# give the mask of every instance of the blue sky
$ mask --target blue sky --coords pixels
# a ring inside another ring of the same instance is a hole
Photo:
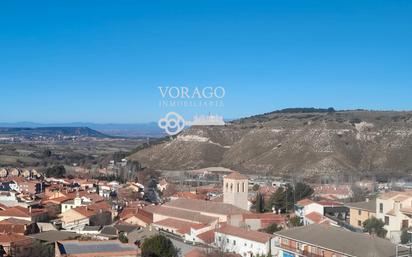
[[[25,121],[42,122],[139,122],[156,121],[168,111],[157,104],[161,99],[158,86],[186,86],[190,87],[221,86],[226,89],[223,108],[189,108],[179,109],[185,116],[212,112],[231,118],[253,115],[287,107],[334,107],[338,109],[352,109],[356,108],[408,110],[412,109],[412,15],[412,1],[351,0],[333,1],[285,0],[281,1],[103,1],[67,0],[63,1],[0,1],[0,121],[7,122]]]

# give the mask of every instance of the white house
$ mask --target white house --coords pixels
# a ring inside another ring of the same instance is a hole
[[[384,227],[387,231],[386,237],[395,243],[400,242],[400,236],[403,229],[408,229],[412,224],[412,190],[406,190],[401,192],[393,191],[382,194],[377,198],[376,203],[376,218],[380,219],[385,222],[385,227]]]
[[[6,206],[14,206],[18,205],[18,200],[14,191],[8,191],[6,192],[0,192],[0,204],[2,204]]]
[[[325,208],[329,208],[329,210],[336,208],[338,212],[343,210],[338,210],[342,205],[341,203],[333,201],[314,201],[306,198],[299,201],[295,205],[295,214],[300,217],[304,225],[307,225],[315,223],[319,224],[326,220],[331,221],[324,217],[325,213]]]
[[[66,201],[61,204],[61,213],[63,213],[71,209],[81,206],[87,205],[92,203],[91,199],[88,198],[84,196],[80,197],[79,196],[78,192],[76,196],[73,200],[70,200]]]
[[[308,224],[310,223],[305,220],[306,215],[313,213],[315,213],[319,214],[323,216],[324,214],[324,206],[316,202],[309,199],[302,199],[295,204],[295,214],[299,217],[300,217],[304,224]]]
[[[225,252],[231,252],[239,254],[244,257],[265,256],[271,253],[271,235],[269,234],[256,231],[248,230],[242,228],[234,227],[229,225],[225,225],[215,230],[215,237],[214,246],[221,250]]]

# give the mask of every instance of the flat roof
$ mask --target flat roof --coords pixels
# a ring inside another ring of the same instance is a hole
[[[366,210],[372,212],[376,212],[376,200],[368,200],[370,201],[357,202],[351,203],[347,203],[346,206],[350,208]]]
[[[205,200],[185,199],[177,199],[172,201],[165,204],[165,206],[182,209],[193,211],[223,215],[228,215],[237,214],[250,213],[250,212],[242,209],[230,204],[219,202],[209,201]]]
[[[111,241],[113,240],[95,241],[85,241],[71,240],[69,241],[59,241],[59,249],[62,254],[73,254],[96,253],[106,253],[104,252],[111,253],[122,252],[137,251],[137,246],[130,244],[124,244],[117,240]]]
[[[196,223],[210,224],[218,219],[217,217],[214,217],[200,214],[200,212],[185,210],[186,209],[171,208],[164,206],[147,206],[142,209],[144,210],[151,213],[160,214],[164,216],[171,217],[178,219],[182,219]]]
[[[53,242],[59,241],[62,240],[72,239],[76,238],[80,236],[79,234],[73,232],[63,231],[56,231],[50,230],[52,231],[47,231],[35,234],[28,235],[29,237],[37,239],[42,241]]]

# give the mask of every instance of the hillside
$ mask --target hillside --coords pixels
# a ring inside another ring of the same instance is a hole
[[[322,174],[404,174],[412,171],[412,112],[374,111],[343,111],[304,109],[289,109],[232,121],[224,126],[192,127],[181,133],[176,139],[144,149],[130,156],[129,159],[137,160],[150,167],[164,170],[191,169],[215,166],[221,166],[238,170],[259,173],[269,173],[279,175],[298,173],[305,176],[310,176]]]

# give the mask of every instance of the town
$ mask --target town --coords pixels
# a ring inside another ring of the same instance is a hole
[[[254,0],[158,1],[69,0],[21,1],[0,1],[0,257],[412,257],[412,0]]]
[[[348,184],[292,182],[281,178],[267,178],[244,174],[224,168],[215,167],[184,172],[185,181],[155,173],[133,178],[125,183],[85,178],[48,177],[33,169],[1,168],[0,201],[0,233],[1,256],[140,256],[150,240],[166,240],[175,254],[170,256],[199,257],[208,256],[239,256],[243,257],[272,256],[286,257],[297,256],[377,256],[381,257],[400,256],[409,256],[410,252],[412,213],[412,192],[406,183],[383,183],[372,180],[355,181],[355,186]]]

